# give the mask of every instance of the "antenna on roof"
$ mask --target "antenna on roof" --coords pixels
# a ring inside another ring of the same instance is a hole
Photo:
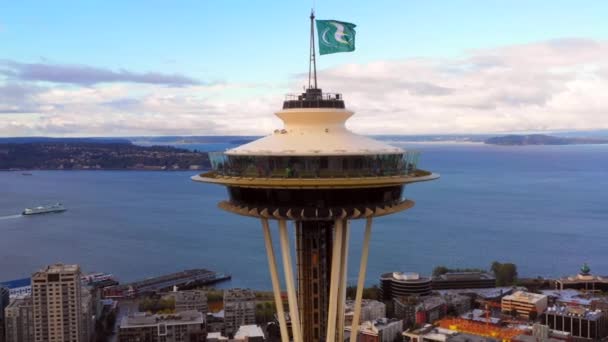
[[[314,13],[314,9],[311,9],[310,20],[310,48],[309,71],[309,81],[308,88],[310,89],[312,88],[317,89],[317,84],[316,61],[315,45],[314,32],[314,20],[315,16]],[[314,80],[314,87],[312,86]]]

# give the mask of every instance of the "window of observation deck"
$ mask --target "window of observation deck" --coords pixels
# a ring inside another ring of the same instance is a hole
[[[242,156],[228,155],[222,152],[213,152],[209,153],[210,162],[214,171],[221,175],[239,177],[272,178],[342,178],[365,177],[398,176],[413,174],[417,169],[417,164],[420,152],[414,151],[409,151],[404,153],[348,156]]]

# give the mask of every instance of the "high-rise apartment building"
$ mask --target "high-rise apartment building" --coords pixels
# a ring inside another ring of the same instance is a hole
[[[81,288],[81,271],[78,265],[53,264],[32,275],[32,293],[34,328],[34,342],[79,342],[83,340]]]
[[[34,332],[33,311],[32,300],[30,296],[23,297],[14,299],[5,310],[5,334],[6,342],[34,342]]]
[[[255,295],[252,290],[246,289],[232,288],[234,289],[229,289],[224,292],[224,311],[225,333],[229,336],[233,335],[241,325],[250,325],[255,324],[255,309],[256,305],[255,300]]]

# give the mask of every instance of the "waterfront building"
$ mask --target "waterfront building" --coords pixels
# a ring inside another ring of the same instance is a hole
[[[81,271],[78,265],[53,264],[32,275],[32,294],[35,338],[35,342],[78,342],[82,340],[83,332],[83,315],[81,295]]]
[[[255,295],[253,291],[249,289],[232,288],[224,291],[223,301],[224,305],[224,331],[227,336],[233,336],[241,325],[248,325],[255,324],[255,307],[256,309]]]
[[[199,290],[186,290],[184,291],[174,291],[169,295],[175,300],[175,311],[178,312],[195,310],[202,313],[206,316],[208,309],[207,295],[205,291]]]
[[[569,289],[574,289],[592,292],[604,292],[608,291],[608,277],[595,275],[591,274],[591,270],[587,264],[584,264],[577,275],[565,277],[559,279],[555,281],[555,288],[560,290]]]
[[[276,259],[270,233],[269,220],[278,220],[282,261],[294,342],[343,341],[346,291],[346,275],[350,228],[349,221],[355,219],[366,219],[352,330],[358,331],[362,293],[364,284],[372,222],[373,218],[407,210],[413,206],[415,202],[404,198],[404,185],[412,183],[437,179],[438,175],[417,168],[418,153],[406,150],[353,133],[346,128],[346,120],[354,114],[346,108],[344,98],[339,94],[324,93],[317,85],[314,40],[314,14],[311,14],[311,38],[309,84],[304,93],[287,96],[280,111],[275,114],[283,121],[283,127],[275,129],[273,134],[227,151],[209,154],[212,170],[191,178],[196,181],[227,186],[229,199],[220,203],[221,208],[230,212],[259,219],[262,226],[282,341],[287,342],[290,336],[285,319]],[[294,277],[288,221],[294,222],[297,268],[297,282]],[[350,342],[356,342],[353,334]]]
[[[265,337],[263,332],[261,328],[257,325],[253,324],[254,325],[244,325],[240,326],[235,334],[234,339],[235,341],[254,342],[261,342],[265,341]]]
[[[401,272],[392,272],[388,273],[382,274],[380,278],[380,288],[381,296],[384,301],[389,301],[397,297],[408,296],[420,296],[429,295],[431,292],[432,286],[430,278],[421,276],[417,273],[409,272],[405,273]]]
[[[501,311],[505,313],[511,313],[516,312],[518,316],[528,319],[532,317],[539,317],[548,306],[548,297],[545,295],[522,291],[518,291],[510,295],[504,296],[501,301]]]
[[[488,273],[484,272],[449,272],[432,278],[431,285],[433,290],[456,289],[490,288],[496,287],[496,281],[495,277]]]
[[[23,297],[13,299],[9,305],[5,309],[5,334],[6,342],[34,342],[34,331],[33,306],[31,296],[21,296]]]
[[[118,342],[138,342],[142,341],[151,342],[205,342],[206,336],[204,315],[195,310],[166,315],[140,313],[136,313],[124,316],[120,322],[118,334]]]
[[[608,323],[607,316],[601,310],[592,310],[579,306],[553,306],[548,308],[541,317],[542,324],[546,325],[551,329],[569,333],[572,337],[593,340],[598,340],[602,339],[608,335]]]
[[[375,321],[382,318],[386,317],[386,304],[377,300],[363,299],[361,305],[360,323],[366,321]],[[346,316],[345,321],[347,326],[352,324],[352,319],[354,315],[354,311],[355,301],[351,300],[347,300],[345,303],[345,314]]]

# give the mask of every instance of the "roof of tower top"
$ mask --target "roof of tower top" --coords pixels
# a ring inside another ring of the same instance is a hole
[[[283,104],[283,109],[302,108],[346,108],[341,94],[327,93],[323,94],[322,89],[310,88],[300,95],[288,94]]]
[[[226,155],[277,156],[307,156],[370,155],[401,154],[405,150],[364,136],[355,134],[346,128],[345,121],[354,114],[345,108],[343,99],[340,94],[323,94],[321,89],[311,88],[301,95],[288,97],[283,105],[283,109],[275,114],[284,122],[284,127],[276,130],[270,135],[244,145],[226,151]]]

